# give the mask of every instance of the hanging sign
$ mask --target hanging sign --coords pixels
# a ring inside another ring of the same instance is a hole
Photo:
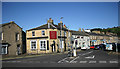
[[[57,39],[57,31],[50,31],[50,39]]]

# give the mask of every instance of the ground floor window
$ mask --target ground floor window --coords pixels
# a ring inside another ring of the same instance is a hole
[[[46,40],[40,40],[40,50],[46,50]]]
[[[2,54],[7,54],[7,46],[3,46],[2,49]]]
[[[32,40],[31,43],[31,50],[33,50],[37,49],[37,41],[36,40]]]

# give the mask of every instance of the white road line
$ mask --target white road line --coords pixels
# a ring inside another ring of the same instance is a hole
[[[74,62],[75,60],[79,58],[79,56],[70,61],[70,63]]]
[[[78,63],[87,63],[87,61],[81,61]]]
[[[67,58],[67,57],[59,61],[58,62],[58,63],[62,63],[61,62],[66,60]]]
[[[96,63],[96,61],[89,61],[89,63]]]
[[[109,63],[118,63],[118,61],[109,61]]]
[[[99,61],[99,63],[107,63],[107,61]]]
[[[84,58],[92,59],[96,56],[94,54],[92,57],[88,56],[90,57],[86,57]]]
[[[92,51],[82,54],[82,56],[85,55],[92,53],[94,51]]]

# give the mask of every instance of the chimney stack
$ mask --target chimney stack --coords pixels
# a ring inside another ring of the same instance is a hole
[[[82,27],[82,31],[85,32],[83,28]]]
[[[58,26],[63,27],[63,24],[61,20],[59,24],[58,22]]]
[[[50,19],[46,22],[48,23],[52,23],[53,25],[53,21],[52,18],[48,18]]]
[[[81,32],[81,28],[79,28],[80,33]]]

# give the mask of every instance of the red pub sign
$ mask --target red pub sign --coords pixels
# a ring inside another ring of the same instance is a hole
[[[57,31],[50,31],[50,39],[57,39]]]

